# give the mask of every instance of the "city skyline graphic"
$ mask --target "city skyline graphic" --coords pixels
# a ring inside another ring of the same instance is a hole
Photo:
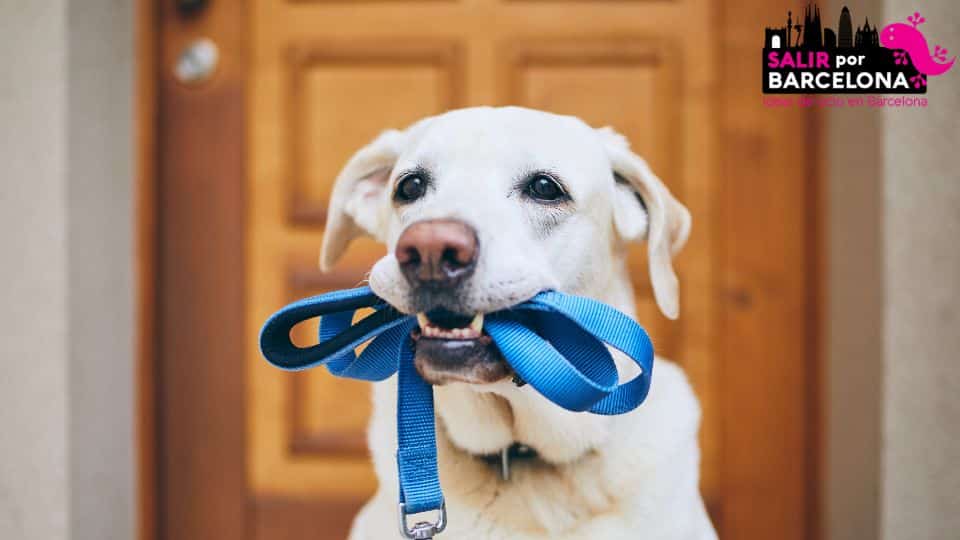
[[[803,11],[802,20],[799,13],[795,19],[792,11],[788,10],[784,27],[766,27],[764,47],[768,49],[823,50],[871,50],[881,47],[879,40],[878,27],[870,24],[869,18],[865,16],[863,25],[854,28],[852,14],[847,6],[843,6],[838,19],[837,30],[822,25],[820,8],[816,3],[812,2],[807,4]]]

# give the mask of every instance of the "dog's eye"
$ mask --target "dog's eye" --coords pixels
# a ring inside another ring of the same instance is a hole
[[[524,194],[538,201],[554,202],[569,199],[569,195],[564,190],[557,180],[545,173],[539,173],[532,176],[527,183],[524,189]]]
[[[422,197],[426,192],[427,183],[424,177],[419,174],[409,174],[401,179],[398,184],[394,196],[394,200],[398,202],[405,203],[414,201]]]

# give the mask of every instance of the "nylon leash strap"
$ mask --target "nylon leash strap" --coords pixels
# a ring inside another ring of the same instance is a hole
[[[410,539],[429,539],[446,528],[446,511],[438,474],[433,387],[420,377],[414,365],[414,344],[410,334],[417,325],[416,318],[396,311],[365,286],[307,298],[288,305],[270,317],[260,332],[260,348],[268,362],[284,370],[297,371],[323,365],[335,376],[378,382],[398,373],[397,434],[401,532]],[[548,400],[568,410],[615,416],[632,410],[641,404],[649,392],[653,363],[653,345],[642,327],[623,313],[607,305],[588,298],[547,291],[509,309],[485,315],[484,328],[515,373]],[[289,332],[297,323],[321,316],[318,343],[301,349],[292,343]],[[640,366],[641,374],[621,385],[614,359],[605,344],[624,352]],[[439,518],[434,522],[421,522],[409,527],[406,515],[438,510]],[[353,325],[356,310],[373,307],[374,312]],[[359,357],[354,349],[369,341]]]

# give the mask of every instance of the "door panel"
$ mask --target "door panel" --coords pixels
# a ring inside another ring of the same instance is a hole
[[[454,107],[484,104],[516,104],[579,116],[595,126],[611,125],[622,132],[694,214],[697,234],[710,229],[710,200],[684,197],[689,188],[709,190],[716,177],[710,163],[712,139],[700,137],[691,126],[709,127],[712,121],[703,94],[693,90],[710,86],[712,74],[702,67],[681,79],[685,59],[710,36],[706,13],[691,1],[662,5],[643,2],[565,4],[561,10],[546,3],[482,1],[419,3],[352,4],[349,10],[336,2],[254,1],[251,118],[251,163],[248,248],[252,270],[247,277],[249,332],[253,332],[275,308],[296,297],[359,283],[381,248],[358,244],[330,277],[314,271],[329,193],[338,170],[353,152],[385,128],[404,127],[416,119]],[[365,386],[332,378],[322,370],[290,375],[275,372],[252,347],[248,353],[251,452],[248,466],[253,492],[302,499],[353,501],[358,505],[375,487],[362,443],[369,396]],[[713,279],[710,243],[692,241],[677,266],[684,289],[681,322],[670,322],[659,313],[652,297],[643,246],[636,248],[629,261],[637,289],[638,316],[656,341],[658,352],[687,366],[705,412],[703,490],[711,508],[716,499],[717,413],[712,366],[713,296],[688,287],[687,270],[694,267],[702,284]],[[698,177],[692,178],[694,155],[705,162]],[[699,144],[696,154],[682,150]]]
[[[288,110],[286,130],[290,138],[288,145],[292,181],[290,218],[297,224],[322,228],[332,181],[347,158],[360,147],[386,128],[406,126],[416,120],[455,107],[459,84],[456,43],[441,42],[413,45],[402,42],[372,44],[364,40],[313,42],[293,45],[289,52],[288,83],[282,106]]]
[[[337,172],[351,154],[382,131],[460,106],[515,104],[579,116],[594,126],[611,125],[623,134],[693,214],[693,235],[676,262],[681,288],[681,319],[665,320],[653,301],[643,244],[633,249],[629,258],[640,322],[649,330],[658,352],[685,367],[703,407],[701,490],[723,538],[807,538],[808,503],[809,395],[793,389],[802,382],[804,321],[794,315],[813,283],[801,278],[808,262],[806,215],[788,210],[810,193],[803,168],[781,171],[764,149],[798,144],[796,135],[810,129],[801,113],[786,110],[769,119],[735,98],[759,94],[748,63],[721,57],[720,46],[745,53],[754,41],[718,29],[716,3],[705,0],[646,1],[396,0],[346,2],[339,0],[252,0],[216,3],[186,19],[164,3],[163,64],[168,67],[187,38],[209,34],[221,44],[224,63],[208,85],[190,89],[161,76],[160,158],[169,164],[161,177],[161,262],[160,361],[160,539],[245,538],[258,540],[343,539],[354,513],[376,488],[364,440],[370,407],[368,384],[333,378],[323,368],[292,374],[268,366],[255,346],[260,325],[275,309],[297,298],[358,285],[385,248],[368,239],[355,241],[332,273],[320,274],[317,263],[330,192]],[[218,349],[200,342],[220,329],[217,310],[196,309],[195,275],[205,279],[203,289],[231,307],[230,348]],[[720,173],[758,180],[776,171],[784,189],[770,189],[756,205],[726,193]],[[778,236],[786,247],[752,248],[751,240],[772,235],[751,229],[770,218],[760,207],[784,209]],[[762,424],[740,421],[762,396],[768,406]],[[212,133],[220,142],[219,167],[209,154],[195,152]],[[295,328],[294,340],[308,344],[316,333],[316,321]],[[753,267],[753,263],[782,255],[789,246],[792,265]],[[224,213],[217,229],[204,229],[206,205]],[[751,337],[742,350],[726,338],[728,327]],[[742,12],[770,9],[762,0],[734,2]],[[222,370],[240,369],[235,355],[243,355],[243,377],[221,377]],[[742,370],[767,369],[763,380],[734,371],[734,361]],[[717,105],[719,96],[740,108],[725,116]],[[783,367],[769,363],[771,352],[785,349]],[[720,77],[719,63],[737,68],[737,77]],[[735,149],[741,160],[731,164],[719,150]],[[215,484],[228,475],[232,480],[228,494]],[[196,356],[219,355],[195,369]],[[211,425],[221,426],[232,438],[225,442]],[[182,422],[176,419],[192,410],[201,412]],[[190,326],[178,318],[191,309]],[[170,386],[171,382],[190,390],[184,395]],[[222,464],[216,457],[235,450]],[[224,254],[224,242],[238,249]]]

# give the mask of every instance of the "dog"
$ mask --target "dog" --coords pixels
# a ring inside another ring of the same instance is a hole
[[[647,402],[631,413],[612,417],[566,411],[517,381],[483,329],[483,315],[510,307],[548,289],[595,298],[635,318],[634,296],[625,259],[629,244],[646,240],[652,289],[658,306],[669,319],[679,315],[678,282],[671,261],[689,235],[691,216],[622,137],[610,128],[593,129],[578,118],[516,107],[459,109],[421,120],[403,130],[387,130],[355,154],[338,175],[331,196],[320,261],[323,270],[332,267],[353,239],[364,234],[383,242],[389,249],[368,274],[370,289],[400,311],[417,315],[420,329],[414,331],[416,369],[435,389],[439,469],[449,518],[443,537],[459,539],[608,539],[707,540],[717,538],[698,490],[700,407],[681,368],[658,357]],[[375,385],[368,440],[380,488],[354,519],[350,540],[397,538],[396,378]],[[623,381],[636,375],[639,367],[613,350]],[[500,461],[508,448],[509,479]]]

